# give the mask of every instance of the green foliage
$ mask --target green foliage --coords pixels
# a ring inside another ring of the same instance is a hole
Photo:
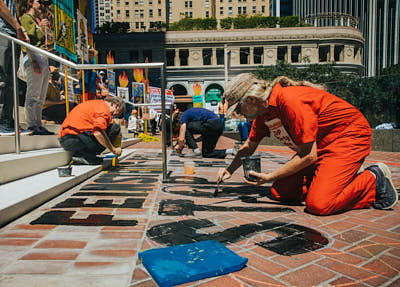
[[[295,27],[299,26],[299,17],[295,15],[296,16],[287,16],[279,18],[278,22],[279,22],[280,27]]]
[[[289,27],[308,26],[303,22],[299,22],[299,16],[288,16],[279,18],[274,16],[261,16],[263,15],[247,16],[245,13],[236,17],[231,17],[225,18],[220,20],[220,25],[221,29],[239,29],[262,28],[275,28],[279,22],[280,27]],[[214,18],[194,19],[190,18],[184,18],[177,22],[170,24],[168,29],[171,31],[204,30],[212,30],[217,28],[217,20]]]
[[[98,27],[96,32],[102,34],[117,34],[128,33],[130,27],[129,22],[106,22],[100,27]]]
[[[228,17],[228,18],[221,19],[220,22],[221,29],[231,29],[232,27],[233,22],[233,18],[232,17]]]
[[[383,70],[381,76],[368,78],[358,75],[341,73],[334,63],[328,64],[307,64],[305,68],[298,68],[292,65],[278,62],[275,66],[261,67],[254,73],[258,77],[270,81],[279,76],[286,76],[295,80],[306,80],[315,83],[325,85],[329,92],[347,101],[359,109],[367,119],[372,127],[374,127],[381,123],[388,122],[393,122],[400,123],[400,64]]]
[[[168,30],[173,31],[204,30],[213,30],[217,29],[217,20],[214,18],[198,18],[194,19],[187,17],[186,17],[177,22],[173,23],[170,24]]]

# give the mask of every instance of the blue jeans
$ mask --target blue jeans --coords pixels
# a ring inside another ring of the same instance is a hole
[[[243,141],[247,140],[252,124],[252,122],[244,121],[242,121],[238,123],[238,129],[240,136],[241,141]]]
[[[223,131],[225,131],[225,115],[223,114],[219,114],[219,117],[223,127]]]
[[[25,116],[28,127],[40,127],[42,124],[42,109],[44,102],[46,98],[47,90],[49,82],[49,70],[48,61],[46,57],[31,52],[33,57],[36,61],[40,68],[41,72],[40,74],[34,72],[34,70],[30,60],[27,55],[24,56],[23,63],[24,68],[26,72],[27,80],[27,93],[25,103]]]

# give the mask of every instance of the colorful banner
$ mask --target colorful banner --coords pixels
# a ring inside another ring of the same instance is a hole
[[[89,62],[88,49],[88,38],[87,25],[87,21],[85,17],[83,16],[79,10],[77,10],[77,34],[78,32],[77,39],[77,54],[87,62]]]
[[[134,103],[144,103],[144,83],[132,82],[132,98],[130,101]]]
[[[129,89],[126,87],[117,87],[117,96],[128,102],[129,102]]]
[[[193,107],[197,108],[196,107],[202,108],[203,106],[203,97],[200,95],[197,95],[193,96]]]
[[[112,70],[107,70],[107,75],[108,85],[109,95],[114,96],[116,96],[116,87],[115,76],[115,72],[111,71]]]
[[[74,12],[73,5],[73,0],[54,0],[54,12],[55,46],[55,50],[75,61],[77,60],[75,40]]]
[[[202,95],[203,85],[197,82],[190,88],[192,88],[193,102],[193,107],[198,107],[202,108],[203,106],[203,97]]]

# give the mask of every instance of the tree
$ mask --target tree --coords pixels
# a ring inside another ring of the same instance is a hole
[[[128,33],[130,27],[129,22],[116,22],[110,21],[112,22],[106,22],[101,26],[97,28],[96,32],[100,34],[119,34]]]

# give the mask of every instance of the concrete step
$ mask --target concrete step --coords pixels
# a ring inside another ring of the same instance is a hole
[[[0,227],[15,219],[69,189],[75,186],[101,171],[111,166],[111,159],[105,159],[103,165],[89,166],[84,166],[72,165],[72,176],[68,177],[59,177],[58,172],[56,168],[47,169],[46,171],[22,178],[18,180],[4,184],[0,186]],[[63,156],[61,151],[50,150],[45,154],[37,155],[30,159],[28,155],[24,155],[25,162],[19,166],[19,170],[24,170],[27,161],[36,163],[43,162],[48,166],[55,156],[60,163],[62,158],[66,153]],[[133,149],[124,149],[120,159],[124,159],[136,150]],[[4,171],[4,165],[0,168]],[[69,162],[66,158],[65,162]]]
[[[60,147],[56,147],[54,148],[49,148],[25,151],[20,154],[10,153],[0,155],[0,184],[2,184],[40,173],[51,170],[64,165],[68,164],[71,158],[70,154]],[[50,146],[54,136],[33,136],[34,138],[38,137],[37,141],[43,144],[41,146]],[[139,139],[133,138],[122,140],[122,148],[124,148],[140,141]],[[36,147],[40,145],[37,142]]]

